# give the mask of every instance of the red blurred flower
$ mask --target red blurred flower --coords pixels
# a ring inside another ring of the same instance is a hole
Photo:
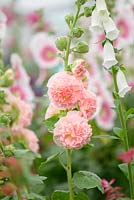
[[[134,148],[130,148],[129,151],[128,151],[124,153],[119,154],[118,157],[119,159],[126,163],[130,163],[132,159],[133,157],[134,159]]]

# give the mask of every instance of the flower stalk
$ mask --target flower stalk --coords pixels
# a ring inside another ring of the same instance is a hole
[[[67,164],[67,177],[68,181],[69,195],[69,200],[74,200],[73,184],[72,181],[72,174],[71,159],[71,150],[69,149],[66,150]]]
[[[120,118],[121,126],[122,124],[122,129],[123,129],[125,134],[124,139],[124,146],[126,151],[130,150],[129,149],[128,133],[127,130],[125,116],[124,118],[123,106],[119,95],[117,95],[116,94],[116,99],[117,99],[119,103],[118,108],[118,114]],[[134,200],[134,185],[132,172],[131,161],[128,165],[128,174],[130,189],[131,200]],[[118,94],[119,91],[118,88],[116,77],[116,73],[117,73],[114,69],[114,65],[112,68],[113,81],[114,83],[115,93]]]

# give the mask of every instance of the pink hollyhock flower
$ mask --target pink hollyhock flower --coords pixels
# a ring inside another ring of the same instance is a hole
[[[55,124],[54,135],[54,140],[57,145],[69,149],[77,149],[81,148],[90,141],[90,138],[92,134],[92,130],[90,124],[89,126],[87,120],[80,116],[79,112],[75,111],[71,111],[67,113],[67,116],[60,118],[60,120]]]
[[[80,111],[83,117],[87,119],[91,118],[91,117],[96,111],[96,105],[97,107],[96,102],[96,95],[92,92],[90,92],[86,90],[84,90],[82,96],[80,100]]]
[[[41,32],[39,33],[38,33],[32,38],[30,48],[32,54],[34,58],[36,63],[42,68],[51,68],[55,66],[58,62],[59,60],[56,56],[58,51],[57,50],[54,41],[51,37],[46,34],[42,32]]]
[[[81,79],[85,73],[86,71],[86,67],[87,69],[88,64],[85,60],[79,59],[75,61],[72,66],[72,71],[75,77]]]
[[[53,116],[54,115],[58,114],[60,112],[59,108],[58,108],[51,103],[50,103],[48,108],[47,109],[45,116],[45,119],[47,119]]]
[[[7,19],[5,14],[0,10],[0,40],[3,40],[6,34],[6,27],[7,29],[6,23]]]
[[[82,93],[84,87],[83,86],[76,78],[69,73],[67,72],[58,72],[50,78],[47,85],[48,87],[48,95],[52,102],[55,106],[61,109],[70,109],[76,107],[79,100],[80,100]]]
[[[32,12],[27,15],[27,20],[29,24],[34,24],[38,22],[39,22],[40,18],[39,14],[36,12]]]
[[[20,127],[14,127],[12,130],[12,134],[14,137],[14,139],[17,139],[21,141],[21,140],[25,142],[23,143],[26,144],[30,150],[34,152],[38,152],[39,148],[39,144],[38,143],[39,141],[35,133],[32,131],[31,130]]]
[[[123,153],[120,153],[118,156],[119,159],[126,163],[130,163],[131,161],[134,157],[134,148],[130,148],[127,152]]]
[[[13,70],[14,68],[15,76],[16,80],[23,80],[23,82],[29,82],[30,80],[29,75],[28,77],[27,73],[24,68],[22,63],[22,59],[21,58],[18,54],[15,53],[11,55],[11,63]]]

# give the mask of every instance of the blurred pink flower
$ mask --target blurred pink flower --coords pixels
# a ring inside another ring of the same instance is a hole
[[[86,91],[88,90],[83,90],[83,91],[80,101],[80,111],[83,117],[87,119],[91,118],[91,117],[96,111],[96,105],[97,107],[96,102],[96,95],[92,92]]]
[[[35,133],[32,131],[28,129],[26,129],[18,126],[13,128],[12,129],[12,133],[14,137],[15,140],[15,138],[23,141],[24,139],[24,143],[26,143],[29,149],[34,152],[38,152],[39,148],[39,144],[38,143],[39,141]]]
[[[113,187],[112,185],[115,181],[115,179],[112,179],[109,183],[106,179],[102,179],[102,183],[101,181],[102,185],[103,189],[104,187],[104,194],[106,194],[106,200],[117,200],[121,197],[125,197],[125,196],[122,192],[121,194],[121,189],[123,188],[119,187]]]
[[[58,52],[55,45],[54,41],[51,37],[46,34],[42,32],[40,32],[33,36],[33,39],[32,37],[31,42],[30,49],[34,59],[35,59],[35,62],[42,68],[51,68],[55,66],[59,61],[59,58],[57,58],[57,52]]]
[[[82,93],[84,87],[83,87],[82,83],[81,83],[73,76],[70,73],[66,72],[58,72],[50,78],[47,85],[48,87],[48,95],[50,99],[55,106],[60,108],[63,109],[68,109],[76,107],[79,100],[80,100]]]
[[[78,149],[83,147],[84,145],[90,141],[90,138],[92,134],[92,130],[90,124],[89,126],[87,120],[80,116],[79,112],[75,111],[71,111],[69,112],[68,112],[67,116],[60,118],[60,120],[55,124],[54,135],[54,140],[56,144],[65,148],[72,149]]]
[[[29,13],[26,17],[27,18],[27,22],[30,24],[34,24],[38,22],[39,22],[40,18],[40,17],[38,13],[33,11],[34,12]]]
[[[126,163],[130,163],[131,161],[134,157],[134,148],[130,148],[127,152],[123,153],[120,153],[118,156],[119,159]]]
[[[51,103],[50,103],[48,107],[45,115],[45,119],[47,119],[53,116],[54,115],[58,114],[60,112],[59,108],[58,108]]]
[[[82,79],[84,74],[85,74],[88,63],[84,60],[80,59],[79,59],[75,61],[74,62],[72,66],[72,71],[75,77],[79,79]]]

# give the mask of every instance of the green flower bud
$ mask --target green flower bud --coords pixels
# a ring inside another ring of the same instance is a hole
[[[14,146],[12,145],[7,145],[9,146],[5,146],[3,150],[6,157],[10,157],[10,156],[14,155]]]
[[[68,14],[65,16],[65,20],[69,27],[73,22],[74,18],[75,17],[71,14]]]
[[[4,87],[8,87],[12,85],[14,81],[14,74],[12,69],[8,69],[5,73],[0,79],[0,86]]]
[[[2,104],[6,103],[6,99],[4,98],[6,98],[6,94],[5,93],[2,89],[0,92],[0,104]]]
[[[67,37],[63,36],[59,37],[58,37],[55,42],[57,49],[61,51],[66,50],[67,44]]]
[[[2,113],[1,115],[0,113],[0,126],[8,126],[10,124],[12,120],[11,121],[11,116],[10,115],[6,113]]]
[[[89,47],[87,43],[82,41],[81,41],[77,43],[75,48],[75,52],[82,53],[87,53],[89,51]]]
[[[86,17],[90,17],[92,14],[92,8],[86,7],[84,9],[84,14]]]
[[[79,6],[80,6],[86,3],[88,1],[86,0],[76,0],[76,4]]]
[[[73,30],[73,36],[77,38],[81,37],[84,32],[82,28],[80,27],[75,27]]]

